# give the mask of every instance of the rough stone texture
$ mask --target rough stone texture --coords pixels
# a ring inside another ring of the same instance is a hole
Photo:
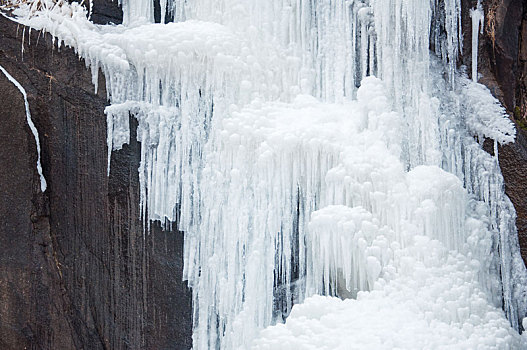
[[[526,83],[527,75],[527,23],[526,18],[527,4],[522,0],[491,0],[483,2],[485,13],[485,23],[484,34],[479,36],[478,59],[478,70],[480,74],[479,82],[487,86],[490,90],[503,104],[517,125],[518,137],[514,144],[500,147],[499,159],[506,186],[506,192],[512,201],[518,214],[517,221],[518,232],[523,259],[527,264],[527,179],[526,175],[527,163],[527,136],[525,114],[527,95]],[[476,6],[477,0],[464,0],[462,4],[462,20],[463,24],[464,48],[461,63],[468,67],[467,72],[471,73],[471,44],[472,40],[470,10]]]
[[[516,87],[518,83],[518,61],[520,34],[520,30],[523,13],[523,0],[494,0],[487,3],[485,7],[486,12],[484,36],[485,36],[482,47],[483,57],[488,62],[483,67],[492,72],[502,91],[503,95],[501,99],[508,110],[513,110],[516,105]],[[491,76],[487,72],[486,76]]]
[[[518,129],[518,135],[515,143],[499,148],[499,158],[503,176],[506,180],[505,189],[509,197],[515,206],[517,214],[516,224],[519,232],[519,241],[522,256],[527,265],[527,134],[523,129]]]
[[[520,82],[520,64],[519,55],[520,51],[522,18],[525,10],[523,0],[490,0],[483,2],[485,14],[485,26],[483,34],[479,36],[478,59],[479,82],[489,87],[492,93],[500,100],[509,111],[513,111],[520,96],[518,89]],[[476,6],[478,0],[463,0],[462,5],[463,39],[463,50],[462,63],[467,66],[469,75],[471,71],[471,59],[472,55],[471,46],[472,39],[470,9]]]
[[[112,155],[112,172],[107,177],[106,120],[103,110],[107,103],[104,88],[95,95],[90,73],[71,49],[53,47],[50,36],[31,31],[31,45],[27,45],[28,35],[26,30],[23,60],[21,52],[23,28],[0,15],[0,64],[26,88],[32,116],[41,137],[43,168],[49,186],[44,194],[40,192],[36,164],[35,142],[26,123],[22,94],[0,73],[3,118],[0,128],[0,243],[0,349],[187,349],[191,347],[191,295],[182,279],[182,232],[160,230],[159,224],[154,224],[150,233],[144,232],[138,209],[138,171],[140,143],[134,142]],[[104,87],[104,76],[100,75],[100,86]]]
[[[88,6],[92,9],[89,19],[94,23],[97,24],[121,24],[123,20],[122,7],[118,4],[118,0],[91,0]],[[154,6],[154,19],[156,23],[161,23],[161,9],[160,0],[153,0]],[[165,24],[173,21],[173,16],[171,13],[167,13],[165,20]]]
[[[523,16],[520,30],[519,51],[518,74],[517,73],[518,85],[516,90],[517,102],[514,111],[514,118],[521,121],[524,129],[527,125],[527,4],[524,3]]]
[[[123,19],[122,8],[118,3],[118,0],[90,0],[89,5],[91,8],[91,12],[90,19],[93,23],[98,24],[121,24]]]
[[[478,52],[478,70],[481,75],[479,82],[487,86],[496,97],[501,101],[517,124],[518,136],[515,143],[501,148],[499,155],[500,164],[506,185],[506,192],[512,201],[518,214],[517,221],[518,232],[523,259],[527,264],[527,134],[526,130],[527,122],[527,18],[527,3],[523,0],[492,0],[483,2],[485,13],[485,24],[484,33],[480,37]],[[464,0],[463,4],[464,52],[461,62],[471,69],[471,45],[472,37],[469,10],[477,4],[477,0]]]

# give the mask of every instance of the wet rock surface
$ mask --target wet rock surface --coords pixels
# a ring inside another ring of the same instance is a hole
[[[516,224],[518,231],[521,253],[525,263],[527,264],[527,132],[519,128],[515,143],[499,148],[499,160],[503,175],[506,181],[505,186],[506,193],[514,204],[517,214]]]
[[[523,259],[527,264],[527,90],[527,3],[523,0],[492,0],[483,2],[485,14],[485,27],[479,39],[478,60],[479,82],[487,86],[491,91],[503,104],[516,124],[517,128],[517,139],[515,143],[504,147],[500,147],[499,159],[506,186],[506,192],[516,208],[518,233]],[[461,61],[470,69],[472,53],[471,48],[472,37],[469,10],[477,5],[477,1],[467,1],[463,2],[464,54]]]
[[[191,294],[182,279],[182,256],[183,234],[175,231],[163,231],[156,222],[146,233],[140,220],[138,174],[140,144],[133,142],[112,155],[112,172],[107,177],[106,118],[103,112],[107,103],[104,88],[95,94],[90,73],[71,49],[54,47],[49,35],[32,31],[30,46],[26,30],[23,59],[21,50],[23,27],[0,16],[0,64],[26,89],[33,120],[40,134],[44,174],[48,182],[48,190],[41,194],[36,169],[36,144],[26,122],[23,98],[18,89],[0,73],[3,119],[0,129],[0,215],[2,222],[0,233],[0,349],[187,349],[191,347]],[[104,77],[100,75],[99,87],[104,87]]]
[[[123,19],[122,8],[123,7],[118,4],[118,0],[91,0],[89,4],[91,8],[90,20],[96,24],[121,24]]]

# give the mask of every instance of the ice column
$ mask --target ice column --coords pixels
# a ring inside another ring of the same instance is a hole
[[[484,23],[484,14],[483,9],[481,4],[481,0],[478,0],[477,7],[470,10],[470,16],[472,20],[472,80],[476,83],[478,80],[478,35],[483,33]]]

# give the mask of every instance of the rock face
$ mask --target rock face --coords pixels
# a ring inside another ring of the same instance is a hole
[[[483,33],[480,37],[478,52],[478,70],[481,75],[479,82],[487,86],[491,91],[503,104],[517,125],[517,139],[514,144],[499,148],[499,159],[506,186],[506,192],[516,208],[518,232],[523,259],[527,264],[527,130],[527,3],[523,0],[492,0],[483,2],[485,13],[485,25]],[[463,4],[464,52],[461,62],[471,69],[471,43],[472,37],[469,10],[477,5],[477,0],[464,0]]]
[[[93,23],[98,24],[108,24],[112,23],[117,24],[121,24],[123,19],[122,7],[118,5],[118,0],[91,0],[88,6],[91,6],[91,10],[90,19]]]
[[[500,165],[505,181],[505,189],[507,194],[515,206],[517,214],[516,224],[518,231],[521,254],[527,266],[527,172],[527,136],[525,132],[520,129],[515,143],[498,148]]]
[[[107,177],[106,118],[103,112],[107,103],[104,89],[95,94],[90,73],[72,50],[63,48],[59,51],[53,46],[50,36],[32,31],[31,45],[27,45],[28,35],[26,30],[23,59],[21,49],[23,28],[0,15],[0,64],[26,88],[32,116],[40,135],[45,176],[48,182],[48,190],[41,194],[36,169],[36,144],[26,122],[23,98],[17,88],[0,73],[0,89],[3,115],[0,139],[0,243],[0,349],[134,349],[187,349],[191,347],[191,294],[182,279],[182,233],[174,231],[166,232],[154,223],[150,232],[145,232],[141,222],[138,204],[138,172],[140,143],[134,142],[112,155],[112,172]],[[104,78],[101,74],[99,86],[104,86]]]

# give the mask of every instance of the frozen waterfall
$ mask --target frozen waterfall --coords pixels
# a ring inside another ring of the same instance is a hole
[[[468,79],[456,66],[461,47],[461,0],[428,1],[416,0],[161,0],[161,5],[176,22],[155,25],[151,0],[123,0],[124,26],[96,26],[87,21],[84,9],[77,4],[50,4],[35,12],[23,3],[15,12],[20,22],[52,33],[61,43],[73,47],[92,69],[95,85],[99,68],[104,72],[111,105],[107,108],[109,153],[129,141],[129,114],[138,119],[137,139],[142,144],[140,174],[143,220],[177,220],[185,234],[184,275],[193,291],[194,349],[394,349],[450,348],[515,349],[527,344],[517,331],[527,310],[526,271],[519,254],[513,206],[504,193],[504,186],[497,159],[497,143],[514,142],[515,130],[499,103],[484,86]],[[486,153],[478,143],[486,137],[495,140],[495,157]]]

